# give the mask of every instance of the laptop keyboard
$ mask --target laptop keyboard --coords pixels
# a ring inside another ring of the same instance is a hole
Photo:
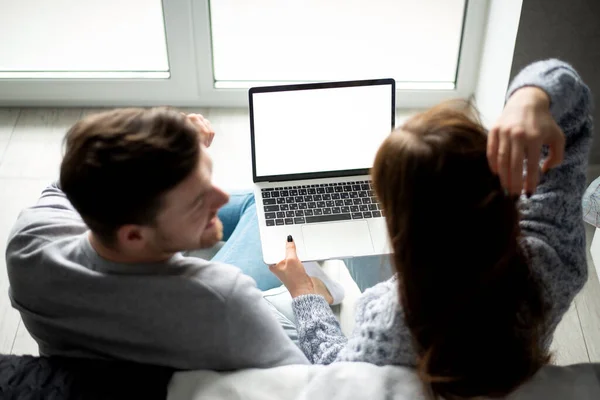
[[[263,188],[261,192],[267,226],[274,226],[365,219],[383,217],[383,212],[376,198],[370,181],[352,181],[334,183],[279,187],[275,188]]]

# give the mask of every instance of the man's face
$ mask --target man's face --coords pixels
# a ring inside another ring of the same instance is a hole
[[[199,166],[184,181],[168,192],[163,199],[163,205],[157,216],[156,225],[152,239],[153,245],[156,249],[166,253],[197,249],[211,245],[222,237],[222,227],[216,216],[218,210],[229,201],[229,196],[220,189],[212,184],[212,160],[205,150],[204,146],[201,146]]]

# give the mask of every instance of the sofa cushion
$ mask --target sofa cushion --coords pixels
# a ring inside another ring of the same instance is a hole
[[[598,177],[590,184],[583,195],[582,204],[584,221],[596,227],[600,227],[600,177]]]
[[[338,363],[328,366],[315,365],[309,366],[303,365],[289,366],[260,370],[254,369],[228,373],[219,373],[211,371],[193,371],[176,373],[170,383],[168,400],[227,399],[251,400],[255,399],[274,400],[335,400],[339,399],[402,400],[415,400],[428,398],[423,394],[423,388],[416,375],[412,370],[404,367],[390,366],[381,367],[364,363]],[[581,364],[567,367],[549,366],[543,368],[534,378],[508,397],[511,400],[538,400],[559,399],[600,400],[600,364]]]

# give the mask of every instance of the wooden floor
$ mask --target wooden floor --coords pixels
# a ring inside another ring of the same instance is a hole
[[[20,210],[34,202],[43,188],[58,177],[58,168],[61,156],[61,140],[67,129],[82,116],[97,111],[88,109],[0,109],[0,251],[4,255],[7,236]],[[568,364],[590,361],[600,362],[600,283],[588,254],[589,280],[560,324],[556,333],[553,347],[556,364]],[[248,189],[252,183],[248,118],[246,110],[215,109],[201,110],[191,110],[202,113],[211,120],[217,135],[210,150],[214,160],[214,180],[226,190]],[[37,347],[22,324],[18,313],[12,309],[7,295],[8,287],[4,257],[0,256],[0,353],[37,354]],[[600,174],[600,167],[596,166],[590,168],[590,179]],[[593,229],[588,226],[588,250]]]

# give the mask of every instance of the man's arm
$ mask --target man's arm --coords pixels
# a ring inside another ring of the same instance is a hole
[[[79,215],[70,202],[67,198],[65,194],[60,187],[60,183],[56,181],[44,189],[38,201],[34,207],[31,208],[36,209],[48,209],[63,210],[67,211],[72,212],[79,218]]]
[[[71,204],[57,182],[51,184],[43,190],[41,195],[36,204],[23,210],[20,214],[13,228],[10,236],[11,240],[20,235],[43,238],[47,240],[54,240],[63,235],[76,235],[84,233],[87,229],[87,227],[79,214]]]
[[[308,360],[286,334],[257,288],[253,280],[240,272],[238,275],[231,294],[227,300],[227,328],[229,356],[233,369],[252,368],[265,368],[295,364],[309,364]]]

